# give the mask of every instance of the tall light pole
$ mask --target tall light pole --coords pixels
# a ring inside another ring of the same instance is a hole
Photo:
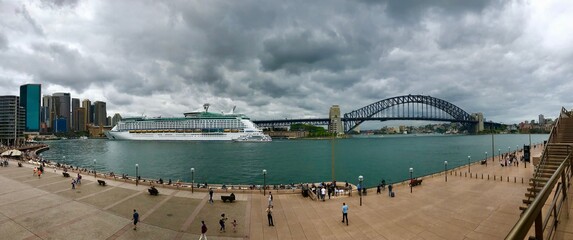
[[[413,168],[409,168],[410,178],[410,191],[412,194],[412,183],[413,177],[412,179],[413,172]]]
[[[94,159],[93,162],[93,168],[94,174],[94,178],[97,178],[96,173],[96,167],[95,169],[96,163],[96,159]]]
[[[508,156],[510,152],[511,152],[510,147],[508,147]]]
[[[487,168],[487,152],[485,152],[485,164]]]
[[[189,169],[191,170],[192,178],[192,194],[194,191],[194,173],[195,169],[193,168]]]
[[[501,159],[501,149],[498,149],[498,154],[500,161]]]
[[[360,188],[364,188],[363,183],[363,177],[361,174],[358,178],[360,186],[362,187]],[[360,200],[360,206],[362,206],[362,196],[363,194],[359,192]]]
[[[517,153],[519,149],[519,145],[516,145],[516,153]]]
[[[266,178],[267,170],[265,169],[264,168],[262,172],[263,174],[263,193],[265,197],[266,194]]]
[[[448,162],[446,161],[444,161],[444,165],[445,171],[444,170],[445,176],[445,182],[447,182],[447,168]]]
[[[65,167],[66,169],[65,165],[66,167],[66,156],[63,156],[64,169]]]
[[[138,186],[139,177],[137,176],[139,176],[138,173],[138,169],[139,165],[137,164],[135,164],[136,174],[136,186]]]
[[[471,167],[470,163],[471,159],[471,156],[468,156],[468,172],[472,173],[471,172]]]

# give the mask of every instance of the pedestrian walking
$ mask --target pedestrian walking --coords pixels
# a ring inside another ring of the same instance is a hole
[[[325,201],[326,190],[327,189],[323,186],[321,190],[321,196],[323,201]]]
[[[227,216],[226,218],[224,212],[222,215],[221,213],[221,218],[219,222],[220,226],[220,232],[225,232],[225,223],[227,219]]]
[[[72,183],[72,189],[75,189],[76,182],[75,179],[72,179],[71,185]]]
[[[235,218],[232,223],[233,227],[233,232],[236,232],[236,229],[238,224]]]
[[[381,194],[381,186],[380,183],[377,187],[377,194]]]
[[[37,175],[38,173],[38,178],[41,178],[42,171],[39,169],[38,168],[38,172]]]
[[[201,221],[202,224],[201,229],[201,235],[199,239],[200,240],[205,239],[203,240],[207,240],[206,234],[207,230],[207,227],[204,221]]]
[[[134,226],[133,230],[137,230],[137,224],[139,221],[139,215],[137,211],[136,210],[135,208],[133,211],[134,212],[133,215],[132,219],[133,221]]]
[[[347,206],[344,202],[342,208],[342,215],[343,213],[342,219],[342,223],[345,223],[346,220],[346,224],[348,227],[348,214],[347,216],[348,210],[348,204]]]
[[[268,206],[271,207],[272,205],[273,200],[273,196],[271,191],[269,191],[268,202]]]
[[[209,193],[209,203],[213,204],[214,203],[213,198],[213,190],[214,189],[210,188]]]
[[[270,206],[266,209],[268,220],[269,227],[270,226],[274,226],[273,218],[272,213],[273,210],[271,209],[274,207]]]
[[[78,173],[77,176],[77,180],[76,181],[79,186],[81,183],[82,176]]]

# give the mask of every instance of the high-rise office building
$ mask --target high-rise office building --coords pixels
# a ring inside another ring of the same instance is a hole
[[[77,110],[80,106],[80,100],[77,98],[72,98],[72,130],[75,131],[79,131],[79,127],[80,125],[79,120],[79,116],[77,115],[78,111]]]
[[[19,144],[24,142],[25,118],[25,108],[20,105],[20,100],[18,96],[0,96],[0,143],[3,145],[14,145]]]
[[[44,132],[51,132],[52,126],[52,120],[54,115],[53,110],[54,112],[52,96],[48,95],[44,95],[42,99],[42,115],[41,120],[43,124],[42,125],[44,128]]]
[[[65,119],[66,125],[66,131],[70,129],[71,124],[69,123],[71,122],[70,113],[71,102],[70,93],[53,93],[52,96],[53,103],[55,110],[54,109],[55,116],[51,120],[58,119],[59,125],[59,132],[62,132],[62,128],[61,125],[62,121],[61,118]]]
[[[120,114],[119,113],[115,113],[113,117],[112,116],[111,127],[114,127],[118,122],[122,120],[122,118]]]
[[[87,125],[86,116],[85,112],[86,112],[85,108],[81,107],[76,109],[76,112],[73,113],[76,114],[78,122],[78,129],[75,131],[86,131],[87,129]]]
[[[86,124],[90,124],[93,123],[92,118],[93,112],[91,111],[92,109],[92,105],[90,100],[88,99],[84,99],[82,102],[82,108],[85,108],[85,114]]]
[[[41,96],[41,84],[26,84],[20,86],[20,106],[25,107],[25,132],[34,132],[38,133],[40,130],[40,114],[41,106],[40,108]]]
[[[545,124],[545,120],[544,115],[541,114],[538,116],[539,120],[538,118],[539,122],[538,121],[539,125],[543,125]]]
[[[97,102],[94,102],[94,125],[99,126],[106,126],[107,124],[107,117],[106,106],[106,102],[99,101],[95,101]]]
[[[344,130],[342,124],[339,105],[334,105],[330,107],[329,116],[330,121],[329,128],[329,132],[339,134],[344,133]]]

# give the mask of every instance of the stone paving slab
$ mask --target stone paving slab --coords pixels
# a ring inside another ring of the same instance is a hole
[[[135,209],[139,212],[140,218],[144,215],[156,205],[169,196],[162,195],[156,196],[151,196],[147,194],[140,194],[121,203],[113,207],[108,210],[120,216],[123,216],[130,219],[133,213],[133,209]]]
[[[115,203],[137,192],[137,191],[126,189],[116,187],[104,192],[102,191],[98,192],[98,194],[79,200],[79,201],[87,203],[95,206],[102,209]]]
[[[23,239],[28,238],[34,235],[26,229],[18,224],[12,221],[9,221],[5,222],[0,222],[0,233],[2,233],[2,238],[9,239]]]
[[[76,189],[71,189],[71,188],[64,191],[58,192],[56,193],[59,195],[68,198],[77,199],[83,197],[106,190],[107,188],[99,185],[95,182],[82,180],[82,184],[80,185],[76,185]]]
[[[224,203],[221,201],[216,201],[212,204],[207,203],[199,212],[191,224],[187,232],[193,234],[200,235],[200,228],[202,219],[205,222],[210,230],[210,236],[225,237],[240,237],[248,235],[245,228],[246,223],[245,220],[247,201],[235,201],[232,203]],[[222,233],[219,232],[219,220],[223,212],[228,219],[225,224],[226,228],[226,232]],[[237,233],[232,232],[232,226],[231,222],[236,219],[238,223]]]
[[[153,225],[172,230],[177,231],[181,229],[182,225],[189,216],[195,209],[199,204],[202,200],[194,199],[177,197],[173,197],[166,202],[157,209],[149,216],[145,220],[145,222]]]
[[[86,205],[82,204],[73,201],[69,201],[58,205],[47,208],[36,210],[27,215],[15,217],[14,221],[24,227],[30,231],[35,232],[43,232],[48,230],[60,224],[83,216],[89,212],[93,212],[94,210],[87,209]],[[53,221],[53,219],[57,219],[60,221]],[[37,205],[39,209],[42,205]]]
[[[66,199],[58,196],[52,195],[42,195],[42,196],[30,198],[25,200],[4,205],[0,206],[0,213],[8,217],[13,218],[35,212],[40,210],[47,209],[54,207],[58,205],[67,203],[71,201],[70,199]]]
[[[132,222],[125,218],[113,215],[105,212],[97,211],[90,214],[88,214],[81,216],[81,220],[69,222],[48,230],[44,234],[43,232],[44,239],[68,239],[72,240],[79,239],[107,239],[117,231],[127,224]]]
[[[63,190],[71,189],[71,183],[72,181],[69,177],[68,179],[64,179],[64,180],[51,183],[49,183],[42,185],[39,186],[39,189],[52,193],[60,191],[65,191]]]

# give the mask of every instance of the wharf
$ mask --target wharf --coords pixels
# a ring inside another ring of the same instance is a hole
[[[232,203],[222,203],[220,196],[231,193],[215,192],[213,204],[208,203],[208,192],[158,188],[160,196],[149,196],[146,186],[106,179],[107,186],[99,186],[93,176],[84,173],[81,186],[72,191],[70,178],[64,178],[59,170],[47,169],[40,179],[32,174],[31,164],[20,168],[12,161],[8,167],[0,167],[0,235],[9,239],[199,239],[201,219],[205,221],[209,229],[206,236],[211,239],[503,239],[521,215],[519,208],[533,170],[532,165],[503,167],[490,157],[488,166],[477,164],[471,166],[471,178],[466,167],[449,170],[447,183],[443,173],[425,177],[422,185],[414,187],[412,194],[407,184],[394,184],[395,197],[391,199],[386,191],[378,195],[375,189],[370,189],[360,205],[360,197],[356,194],[328,199],[324,202],[304,198],[299,194],[276,193],[273,189],[274,221],[275,227],[268,227],[266,216],[267,198],[257,191],[235,193],[236,201]],[[343,202],[349,205],[349,227],[341,222],[341,207]],[[220,233],[218,221],[222,212],[228,217],[226,232]],[[133,230],[131,220],[133,209],[138,209],[140,220],[137,230]],[[558,232],[557,240],[571,238],[570,227]],[[235,218],[238,223],[237,232],[233,232],[231,223]]]

